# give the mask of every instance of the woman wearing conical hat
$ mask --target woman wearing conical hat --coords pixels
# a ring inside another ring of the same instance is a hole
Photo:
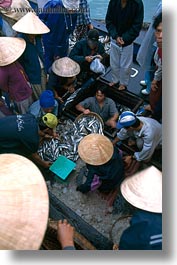
[[[119,250],[162,250],[162,173],[158,169],[152,166],[142,171],[137,173],[131,177],[125,179],[121,184],[121,192],[124,198],[132,205],[137,208],[130,222],[130,226],[124,231],[120,239],[119,246]]]
[[[26,42],[26,47],[24,52],[20,58],[20,62],[24,68],[27,75],[33,91],[33,98],[34,100],[38,100],[41,94],[46,88],[46,73],[44,67],[44,58],[41,35],[49,32],[50,31],[48,27],[39,19],[37,15],[31,12],[29,12],[17,22],[14,24],[12,28],[17,32],[22,33],[18,35],[23,38]]]
[[[55,97],[59,104],[59,113],[61,112],[62,106],[67,97],[75,91],[77,85],[77,81],[76,77],[80,72],[80,65],[68,57],[62,57],[64,58],[57,59],[52,65],[51,71],[50,72],[48,81],[47,88],[53,91],[55,95]]]
[[[81,140],[78,147],[78,152],[81,159],[86,163],[88,171],[86,182],[77,187],[77,190],[83,193],[87,193],[87,192],[96,190],[97,189],[102,192],[109,192],[117,188],[123,179],[124,175],[123,162],[118,150],[114,148],[110,140],[106,137],[102,135],[93,133],[88,135]]]
[[[29,84],[28,79],[24,70],[20,63],[16,60],[21,56],[25,49],[26,44],[24,40],[19,38],[11,37],[0,37],[0,89],[9,95],[11,101],[15,104],[17,108],[17,112],[21,114],[25,114],[28,110],[29,107],[32,103],[32,90]]]

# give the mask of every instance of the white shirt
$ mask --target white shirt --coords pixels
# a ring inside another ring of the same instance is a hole
[[[153,154],[157,146],[162,144],[162,125],[154,119],[145,117],[138,117],[138,118],[143,124],[143,125],[140,131],[133,131],[133,134],[136,139],[140,137],[143,141],[144,142],[142,150],[138,152],[135,152],[134,155],[137,161],[141,161],[149,159]],[[123,128],[117,133],[117,137],[121,140],[124,140],[131,136],[129,135],[131,134],[132,136],[132,130],[131,133],[129,132],[124,128]]]

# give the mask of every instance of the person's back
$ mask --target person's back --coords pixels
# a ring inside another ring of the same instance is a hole
[[[45,112],[42,108],[40,104],[40,100],[38,100],[34,102],[33,103],[29,108],[28,113],[33,114],[31,115],[36,116],[34,117],[38,120],[44,115],[47,113],[49,113],[49,112],[55,115],[56,117],[58,114],[58,103],[55,99],[55,105],[51,107],[54,108],[50,111]]]
[[[14,115],[6,117],[1,119],[0,126],[0,153],[14,153],[22,155],[29,155],[33,153],[37,152],[39,141],[38,128],[36,120],[34,116],[30,114],[26,114],[22,115]]]
[[[119,247],[120,250],[162,250],[162,214],[160,213],[154,213],[138,209],[136,212],[133,216],[130,223],[130,227],[125,230],[122,235],[120,240]]]

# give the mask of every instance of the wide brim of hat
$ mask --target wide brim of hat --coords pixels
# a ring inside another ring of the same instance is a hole
[[[40,248],[47,226],[49,209],[49,202],[47,188],[43,176],[35,165],[31,161],[24,157],[14,154],[1,154],[0,159],[1,168],[0,175],[0,217],[0,249],[13,250],[36,250]]]
[[[139,172],[132,176],[124,180],[121,185],[121,191],[123,196],[129,203],[138,208],[141,209],[152,212],[161,213],[162,213],[162,173],[158,169],[153,166],[152,166],[140,172]]]
[[[79,9],[79,0],[62,0],[62,2],[65,8],[70,10],[75,9]]]
[[[26,42],[22,38],[8,37],[0,37],[0,66],[5,66],[10,64],[16,61],[23,53],[26,47]]]
[[[110,140],[106,137],[102,135],[93,133],[86,136],[82,139],[78,146],[78,152],[81,159],[86,163],[92,165],[101,165],[107,163],[111,158],[113,154],[113,146]]]
[[[72,77],[78,75],[80,72],[80,68],[79,64],[74,61],[71,59],[67,57],[62,57],[64,58],[57,59],[52,65],[52,71],[57,75],[63,77]]]
[[[28,12],[27,14],[23,16],[20,20],[15,23],[12,27],[15,31],[28,34],[35,34],[33,35],[40,34],[45,34],[49,32],[50,32],[50,30],[39,18],[39,17],[32,12]]]

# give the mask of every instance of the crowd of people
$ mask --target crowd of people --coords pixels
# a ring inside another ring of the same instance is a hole
[[[59,136],[56,130],[66,98],[77,90],[78,84],[82,84],[87,79],[95,74],[91,69],[91,64],[97,59],[103,66],[107,57],[103,43],[100,42],[98,30],[94,29],[90,17],[90,10],[87,0],[50,0],[43,6],[44,10],[60,10],[60,12],[42,12],[38,15],[34,12],[25,12],[25,8],[31,8],[29,1],[19,0],[17,7],[24,7],[24,11],[20,15],[12,10],[16,7],[16,0],[8,1],[0,1],[0,14],[3,24],[0,40],[0,162],[5,167],[3,172],[10,178],[8,171],[14,161],[19,160],[16,167],[18,173],[21,163],[26,163],[32,169],[39,169],[45,178],[47,171],[52,163],[41,158],[38,153],[39,146],[42,142]],[[106,194],[119,188],[124,198],[137,209],[136,214],[132,217],[130,227],[124,231],[120,240],[119,249],[162,249],[162,173],[154,167],[150,167],[128,178],[125,178],[126,167],[133,161],[146,164],[150,162],[155,150],[162,148],[162,13],[159,9],[151,24],[150,29],[156,41],[156,49],[151,46],[151,53],[148,58],[148,65],[153,62],[153,69],[149,90],[141,92],[149,97],[149,103],[146,107],[152,117],[137,116],[133,111],[118,112],[114,99],[107,97],[107,90],[111,87],[122,92],[127,89],[129,83],[131,66],[133,58],[133,43],[139,34],[143,23],[144,13],[144,8],[142,0],[110,0],[105,18],[106,26],[110,39],[110,57],[111,81],[107,87],[97,87],[95,96],[86,98],[75,106],[76,110],[86,115],[93,111],[99,115],[106,126],[117,129],[117,135],[112,141],[105,136],[97,133],[92,133],[84,137],[78,145],[78,153],[80,157],[86,164],[88,171],[85,183],[77,186],[76,191],[86,194],[98,190]],[[73,227],[65,220],[58,222],[58,237],[63,249],[74,249],[73,236]],[[133,155],[123,155],[117,143],[128,139],[137,149]],[[25,247],[31,249],[39,249],[45,231],[48,215],[48,211],[46,206],[44,225],[36,244],[31,239]],[[15,231],[12,242],[7,238],[0,244],[2,249],[6,248],[10,249],[21,248],[23,244],[16,244],[15,236],[23,239],[23,235]],[[76,37],[76,42],[71,51],[69,47],[69,39],[73,33]],[[32,179],[27,183],[21,184],[24,189],[31,185]],[[0,232],[0,236],[5,239],[2,222]],[[42,179],[36,185],[43,187]],[[12,178],[18,176],[13,170]],[[18,212],[20,205],[16,205],[16,211]],[[139,51],[138,58],[142,62]],[[44,203],[48,204],[47,196]],[[6,165],[3,161],[10,161]],[[4,193],[0,189],[0,196]],[[41,175],[36,171],[36,176]],[[16,188],[12,186],[12,190]]]

